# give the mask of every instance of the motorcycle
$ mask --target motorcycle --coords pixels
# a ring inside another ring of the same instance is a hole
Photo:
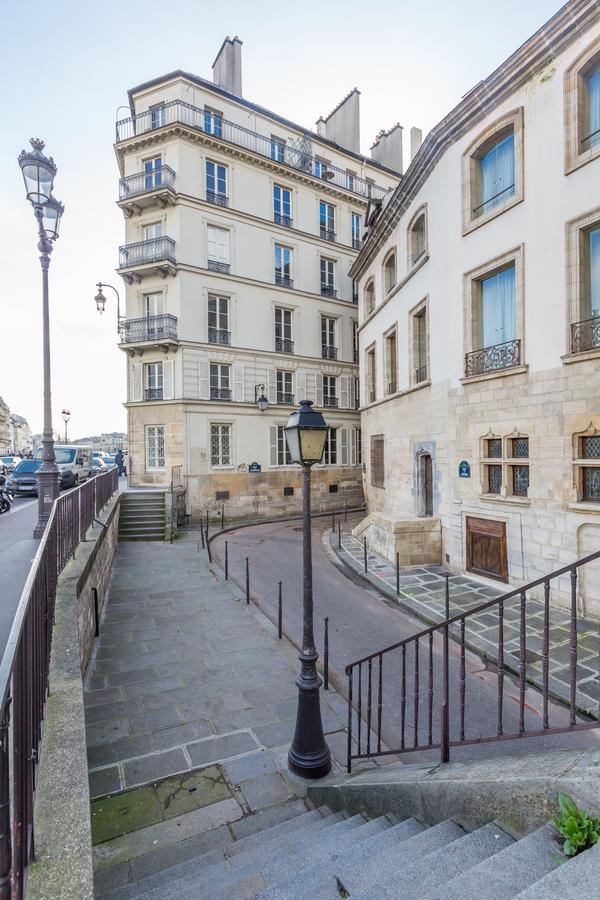
[[[12,502],[14,501],[14,492],[6,488],[6,478],[4,475],[0,475],[0,514],[10,511]]]

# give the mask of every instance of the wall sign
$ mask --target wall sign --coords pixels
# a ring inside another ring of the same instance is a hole
[[[471,468],[469,462],[464,460],[459,463],[458,472],[460,478],[471,478]]]
[[[261,471],[261,465],[256,462],[253,462],[249,464],[248,469],[249,473],[260,473]]]

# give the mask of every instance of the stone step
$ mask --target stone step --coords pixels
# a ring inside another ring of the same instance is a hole
[[[147,523],[141,522],[123,523],[118,530],[126,532],[135,531],[139,532],[146,531],[154,531],[159,530],[162,524],[159,519],[158,521]]]
[[[165,537],[164,532],[148,534],[119,534],[119,541],[164,541]]]
[[[514,839],[496,823],[489,823],[437,850],[397,870],[384,881],[380,880],[371,890],[364,894],[365,900],[381,900],[385,898],[426,898],[453,878],[514,843]]]
[[[119,527],[122,528],[127,525],[144,524],[165,523],[165,515],[146,513],[148,514],[131,515],[122,516],[119,523]]]
[[[600,844],[596,844],[591,848],[564,862],[555,869],[517,895],[518,900],[549,900],[549,898],[560,898],[560,900],[580,900],[584,898],[598,897],[598,873],[600,869]],[[560,853],[559,860],[564,859]]]

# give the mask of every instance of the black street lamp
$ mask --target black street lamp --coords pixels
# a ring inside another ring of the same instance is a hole
[[[116,294],[117,300],[117,330],[119,335],[122,336],[125,326],[125,316],[121,316],[120,309],[120,298],[119,293],[116,288],[109,284],[100,282],[97,284],[98,292],[94,297],[98,311],[101,315],[104,311],[107,299],[103,293],[103,288],[110,288]]]
[[[256,384],[254,390],[255,388],[255,402],[257,405],[260,412],[264,412],[268,406],[268,400],[265,394],[265,384]]]
[[[68,444],[67,430],[67,426],[71,415],[70,411],[66,409],[63,409],[61,414],[64,422],[65,428],[65,444]]]
[[[300,655],[301,671],[296,683],[299,690],[295,733],[288,755],[288,767],[301,777],[313,779],[324,777],[331,771],[331,755],[324,736],[320,706],[320,689],[322,682],[317,670],[318,655],[314,640],[313,617],[311,519],[311,501],[310,494],[312,465],[321,461],[328,432],[328,426],[322,414],[312,408],[312,401],[302,400],[298,409],[291,414],[285,427],[287,445],[293,462],[302,466],[303,470],[303,637]]]
[[[42,465],[37,475],[38,483],[38,520],[33,533],[34,538],[42,538],[55,499],[59,496],[59,473],[55,459],[51,404],[51,383],[48,273],[53,243],[58,237],[60,222],[65,207],[52,196],[53,183],[57,168],[52,158],[43,154],[44,142],[38,139],[31,139],[32,150],[28,151],[23,150],[18,158],[24,181],[27,199],[31,202],[38,225],[38,247],[42,272],[43,292],[43,358],[44,404],[42,454]]]

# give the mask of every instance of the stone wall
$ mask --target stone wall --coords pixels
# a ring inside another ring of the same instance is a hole
[[[373,513],[364,518],[353,530],[353,534],[360,538],[366,537],[368,547],[395,564],[397,554],[400,567],[436,564],[440,564],[442,551],[440,522],[438,518],[410,516],[402,519],[395,519],[381,514]]]

